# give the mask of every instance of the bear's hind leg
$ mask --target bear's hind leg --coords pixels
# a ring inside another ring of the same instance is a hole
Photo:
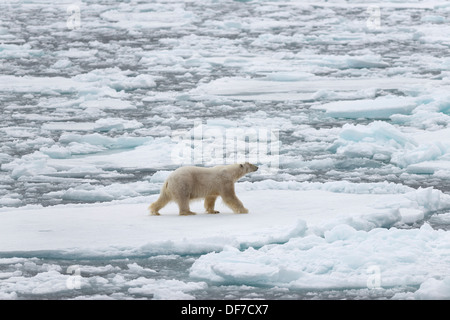
[[[149,206],[150,214],[158,216],[159,215],[159,210],[163,208],[165,206],[171,201],[171,195],[167,188],[168,188],[168,182],[166,181],[161,189],[161,191],[158,199]]]
[[[154,204],[151,204],[148,208],[149,212],[150,210],[150,215],[160,216],[159,215],[161,214],[158,212],[160,208],[158,209],[155,208]]]
[[[205,208],[207,213],[211,214],[215,214],[220,212],[216,210],[214,210],[215,202],[217,198],[217,196],[215,195],[211,195],[206,197],[205,198],[204,206]]]
[[[165,206],[170,200],[170,198],[164,195],[161,195],[158,199],[158,200],[151,204],[148,209],[150,210],[150,214],[153,215],[160,215],[159,210]]]

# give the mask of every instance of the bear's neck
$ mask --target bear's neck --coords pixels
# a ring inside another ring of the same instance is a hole
[[[239,179],[245,175],[246,174],[235,174],[237,175],[233,176],[233,181],[235,182],[239,180]]]

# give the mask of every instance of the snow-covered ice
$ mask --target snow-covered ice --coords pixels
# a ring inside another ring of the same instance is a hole
[[[93,1],[7,0],[0,3],[0,111],[0,299],[116,299],[139,298],[168,299],[239,298],[298,299],[450,299],[450,187],[450,57],[450,5],[444,1],[263,1],[117,1],[99,2]],[[251,213],[238,216],[219,201],[219,215],[205,215],[202,202],[192,203],[197,216],[179,217],[175,203],[163,208],[159,217],[148,216],[147,206],[156,199],[164,180],[178,166],[188,164],[207,166],[238,161],[255,162],[261,169],[237,182],[236,192]]]
[[[445,278],[440,279],[448,269],[448,232],[434,229],[427,223],[418,228],[402,229],[420,223],[435,213],[450,208],[450,197],[432,188],[419,190],[395,185],[375,184],[363,185],[340,182],[323,184],[299,183],[288,184],[255,182],[238,185],[241,199],[252,212],[247,215],[236,215],[221,204],[217,207],[222,213],[218,215],[203,214],[201,203],[195,203],[192,209],[200,213],[194,217],[178,217],[176,205],[171,205],[161,211],[160,217],[146,215],[146,207],[155,197],[136,197],[134,201],[126,200],[100,204],[58,205],[50,208],[30,207],[2,210],[0,228],[3,262],[10,268],[14,265],[7,260],[20,257],[26,264],[39,259],[71,259],[75,260],[145,258],[163,255],[199,255],[189,270],[191,281],[143,279],[139,278],[128,283],[121,278],[134,271],[118,267],[100,272],[109,276],[99,282],[88,265],[79,267],[82,278],[79,286],[88,292],[95,284],[100,292],[114,285],[120,290],[127,286],[129,295],[146,293],[158,298],[192,298],[191,291],[205,290],[209,283],[254,286],[267,285],[295,289],[321,290],[367,288],[372,265],[381,270],[379,288],[418,286],[428,279],[436,279],[436,286],[445,286]],[[37,294],[65,294],[72,289],[63,286],[73,275],[55,266],[56,270],[42,269],[25,285],[24,274],[7,269],[3,274],[7,281],[0,285],[5,296]],[[89,195],[102,200],[103,193],[79,190],[79,198],[89,202]],[[151,279],[158,271],[147,271]],[[11,284],[15,278],[20,288]],[[39,281],[49,281],[48,288]],[[290,200],[280,204],[280,198]],[[428,294],[422,293],[419,297],[426,298]],[[261,203],[262,196],[267,202]],[[318,206],[323,199],[328,200]]]

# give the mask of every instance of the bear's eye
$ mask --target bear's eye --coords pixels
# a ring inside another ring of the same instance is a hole
[[[240,164],[240,167],[243,168],[243,166],[244,165]]]

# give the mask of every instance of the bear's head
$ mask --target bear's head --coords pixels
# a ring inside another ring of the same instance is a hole
[[[242,163],[239,165],[242,171],[243,175],[250,172],[254,172],[258,170],[258,167],[254,165],[247,162],[243,163]]]
[[[254,165],[247,162],[245,163],[239,163],[226,166],[225,166],[224,170],[229,173],[234,181],[236,181],[248,173],[256,171],[258,167]]]

